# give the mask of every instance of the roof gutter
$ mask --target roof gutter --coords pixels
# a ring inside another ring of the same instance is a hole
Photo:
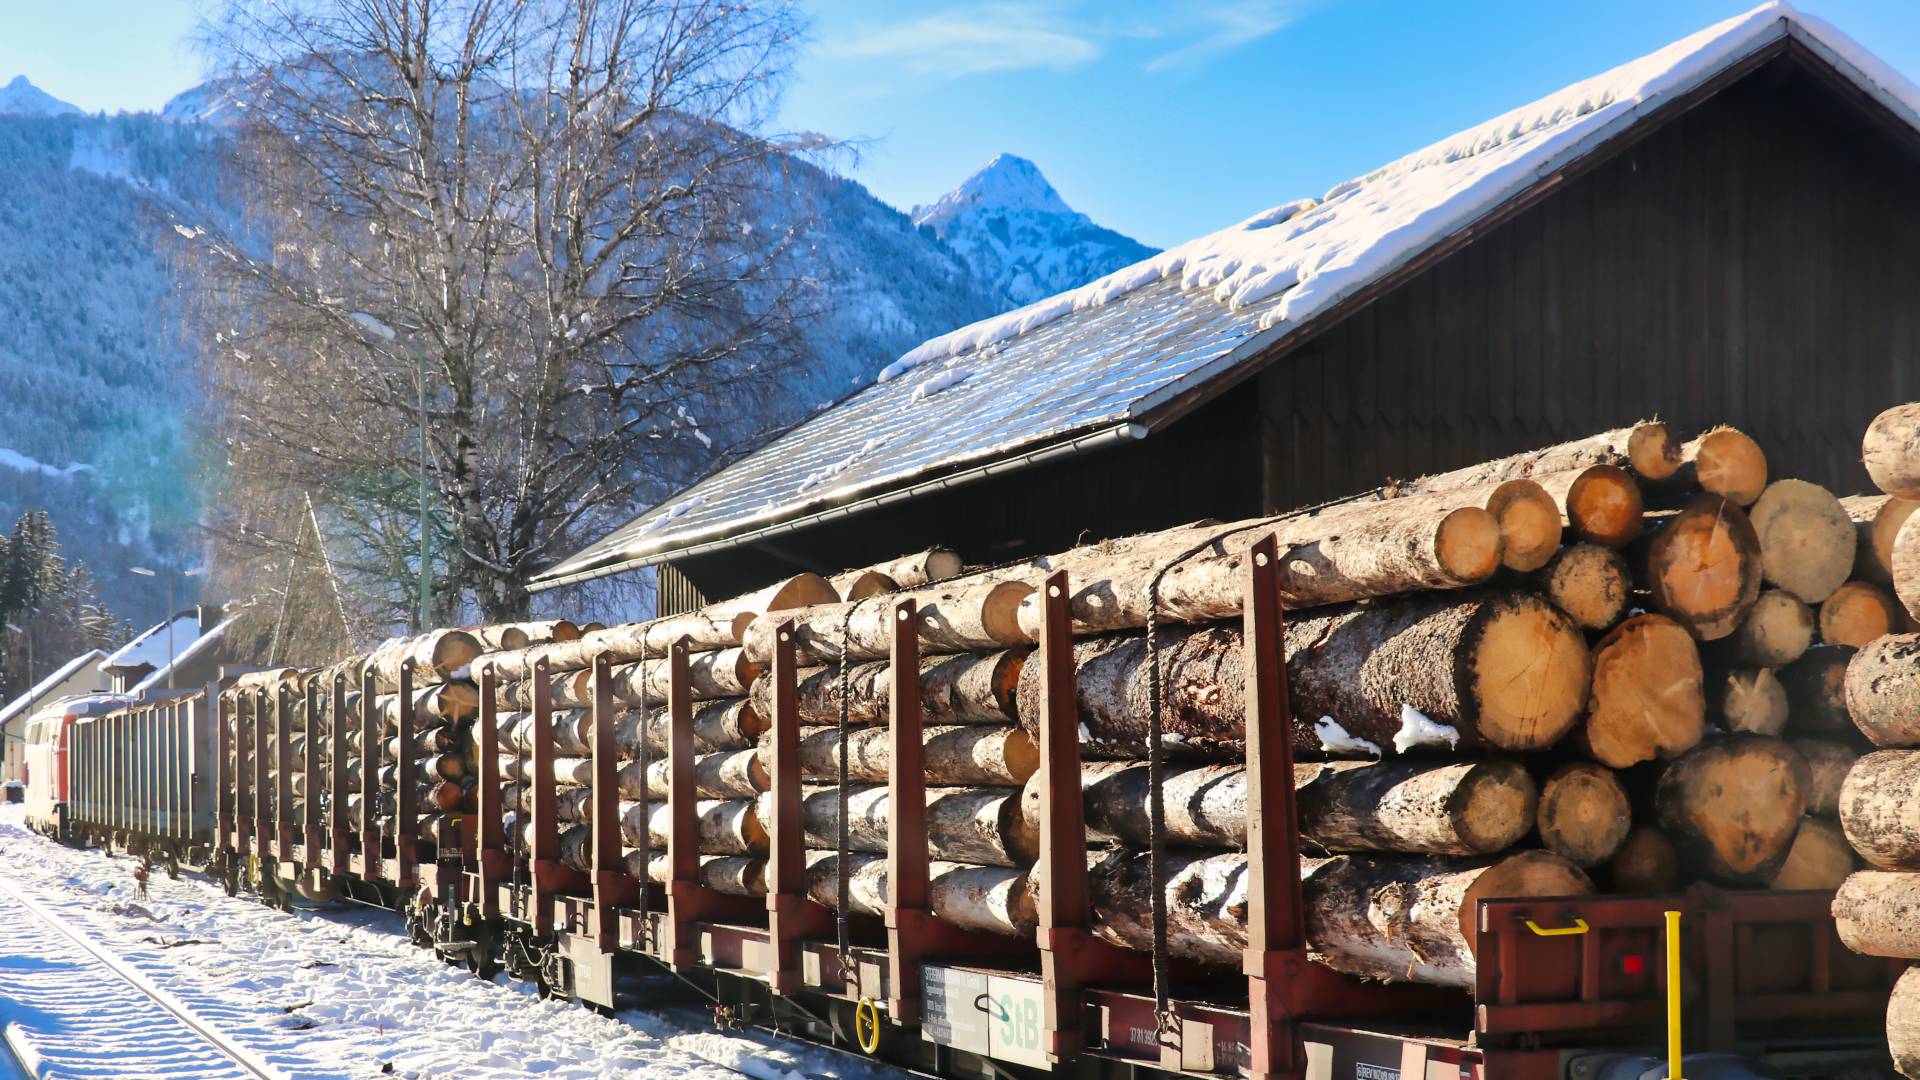
[[[530,579],[528,587],[531,592],[539,592],[609,576],[624,571],[662,563],[671,558],[685,558],[733,548],[888,505],[1117,444],[1145,439],[1150,429],[1138,423],[1126,422],[1008,458],[996,459],[974,467],[747,532],[690,546],[617,561],[558,577]]]

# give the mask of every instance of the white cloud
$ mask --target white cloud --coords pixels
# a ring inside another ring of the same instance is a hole
[[[1243,45],[1278,31],[1293,22],[1299,14],[1299,4],[1293,0],[1225,0],[1192,10],[1199,37],[1177,48],[1153,58],[1146,63],[1145,70],[1151,72],[1191,66],[1209,57]]]
[[[998,71],[1044,68],[1066,71],[1099,58],[1102,49],[1093,36],[1063,23],[1049,13],[1023,3],[998,3],[941,12],[889,25],[864,29],[844,38],[823,42],[822,49],[826,56],[854,59],[886,59],[896,61],[912,74],[958,76]]]

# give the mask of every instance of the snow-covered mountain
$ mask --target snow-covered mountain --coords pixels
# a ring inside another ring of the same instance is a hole
[[[912,220],[948,245],[984,280],[990,282],[1013,303],[1023,304],[1069,289],[1155,254],[1158,250],[1093,223],[1087,216],[1071,209],[1031,160],[1010,154],[1000,154],[961,185],[932,204],[913,208]]]
[[[18,75],[0,89],[0,114],[50,116],[78,114],[82,112],[78,107],[49,95],[29,81],[24,75]]]

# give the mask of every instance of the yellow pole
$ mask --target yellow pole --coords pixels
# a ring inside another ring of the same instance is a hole
[[[1681,965],[1680,911],[1666,911],[1665,916],[1666,950],[1666,974],[1669,1072],[1667,1080],[1682,1080]]]

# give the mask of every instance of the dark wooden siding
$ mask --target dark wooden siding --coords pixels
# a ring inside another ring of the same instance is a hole
[[[799,568],[830,571],[945,543],[979,564],[1208,517],[1228,519],[1319,502],[1397,478],[1452,468],[1659,415],[1690,432],[1723,421],[1750,431],[1767,448],[1776,476],[1803,476],[1845,493],[1868,489],[1857,446],[1866,422],[1886,405],[1920,397],[1920,151],[1908,133],[1790,52],[1748,75],[1412,277],[1144,442],[1058,461],[673,565],[700,595],[732,596]]]
[[[1803,476],[1845,493],[1869,489],[1858,451],[1860,433],[1877,410],[1920,394],[1920,159],[1909,145],[1796,58],[1785,57],[1735,84],[1273,363],[1257,380],[1266,435],[1267,506],[1279,508],[1308,504],[1398,478],[1450,468],[1658,415],[1689,431],[1721,421],[1739,426],[1763,442],[1777,476]]]

